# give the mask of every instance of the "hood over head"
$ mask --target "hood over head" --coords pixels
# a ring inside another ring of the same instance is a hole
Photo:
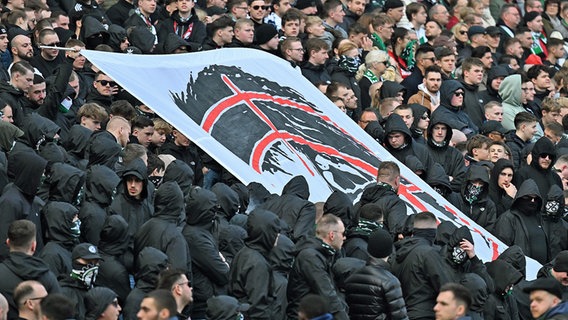
[[[541,171],[548,171],[552,170],[553,165],[557,159],[556,150],[553,143],[547,137],[543,136],[535,143],[533,147],[531,152],[532,158],[531,166]],[[549,154],[551,162],[547,169],[542,169],[538,163],[539,156],[543,154]]]
[[[503,295],[507,293],[507,288],[511,285],[516,284],[523,279],[523,274],[512,266],[511,264],[504,260],[496,259],[496,260],[486,263],[486,268],[488,273],[493,280],[495,288],[495,293],[498,295]]]
[[[522,97],[520,87],[521,89],[521,74],[514,74],[506,77],[502,82],[499,89],[499,93],[504,103],[516,106],[520,106]]]
[[[501,77],[505,77],[509,76],[509,73],[505,66],[499,65],[498,66],[494,66],[488,71],[487,80],[487,91],[491,93],[492,94],[499,94],[492,88],[491,84],[494,79]]]
[[[434,244],[441,246],[448,244],[450,239],[457,229],[457,227],[453,222],[445,220],[446,221],[443,221],[438,225],[436,233],[436,237],[434,241]]]
[[[46,222],[45,231],[46,238],[61,244],[69,250],[71,250],[75,245],[79,243],[78,234],[74,235],[72,229],[74,226],[73,220],[78,214],[78,210],[72,205],[66,202],[50,201],[41,209]]]
[[[12,159],[13,159],[15,176],[14,184],[27,196],[32,197],[36,195],[42,176],[47,165],[47,161],[35,153],[26,151],[14,153]]]
[[[278,238],[276,246],[270,251],[269,257],[269,261],[273,269],[287,273],[291,270],[294,260],[294,253],[295,245],[293,241],[283,234],[280,234]]]
[[[8,122],[4,121],[0,121],[0,151],[6,152],[11,150],[15,141],[24,135],[24,132],[14,125]]]
[[[46,142],[50,142],[54,140],[55,135],[59,133],[60,129],[54,122],[36,113],[32,113],[27,116],[24,120],[24,124],[23,128],[24,134],[21,139],[22,143],[23,142],[35,150],[39,150],[40,145]]]
[[[430,116],[431,113],[429,109],[424,106],[420,104],[415,103],[409,104],[409,105],[412,111],[414,119],[414,121],[411,127],[411,130],[416,130],[419,122],[424,114],[425,112]]]
[[[428,172],[426,179],[427,184],[431,186],[435,191],[444,196],[448,195],[452,192],[451,188],[451,184],[449,178],[444,169],[442,165],[438,163],[434,163]]]
[[[154,217],[159,217],[164,220],[170,221],[176,223],[184,212],[184,199],[182,191],[175,181],[169,181],[168,182],[162,183],[155,193],[154,203],[155,209]]]
[[[347,230],[349,227],[353,218],[353,204],[351,199],[343,192],[339,190],[335,190],[327,199],[324,205],[324,213],[329,213],[333,214],[341,219]]]
[[[489,193],[492,194],[502,194],[503,190],[498,185],[498,181],[500,173],[506,168],[513,170],[513,177],[514,175],[514,168],[513,164],[511,160],[505,159],[499,159],[494,165],[493,170],[492,168],[490,176]]]
[[[309,186],[305,177],[301,176],[295,176],[284,186],[282,191],[282,195],[294,195],[300,197],[301,199],[308,200],[310,195]]]
[[[122,174],[122,182],[124,185],[125,194],[128,194],[126,190],[126,186],[125,186],[128,176],[134,176],[143,181],[143,189],[141,195],[142,198],[146,198],[148,195],[148,184],[147,167],[142,159],[136,158],[127,164]]]
[[[482,181],[484,186],[482,193],[478,197],[479,200],[485,198],[488,193],[489,179],[489,171],[487,167],[480,165],[470,165],[466,173],[465,177],[465,181],[462,185],[461,191],[462,195],[465,195],[468,184],[478,180]]]
[[[82,19],[82,26],[80,32],[79,39],[84,42],[87,49],[94,50],[97,45],[102,44],[108,44],[109,34],[102,22],[93,15],[85,15]],[[99,33],[102,37],[98,37]]]
[[[161,251],[155,248],[151,247],[146,247],[142,249],[138,255],[136,262],[136,267],[138,271],[134,276],[137,282],[141,280],[149,284],[151,284],[155,287],[157,284],[159,273],[164,270],[169,266],[169,263],[167,255]]]
[[[104,165],[112,169],[114,169],[115,164],[118,162],[120,155],[122,151],[122,147],[115,141],[117,140],[112,141],[112,140],[96,136],[106,134],[108,133],[105,131],[94,132],[85,150],[88,158],[88,163],[87,167],[99,164]]]
[[[271,197],[271,193],[261,184],[256,182],[250,182],[247,187],[249,194],[249,203],[247,208],[247,212],[251,211],[257,206],[262,204]]]
[[[70,130],[65,141],[63,141],[63,145],[69,154],[71,154],[80,159],[84,159],[86,155],[85,156],[85,151],[89,141],[89,139],[93,133],[92,131],[85,127],[80,125],[73,125]]]
[[[472,301],[471,305],[469,306],[469,310],[473,312],[483,312],[484,307],[486,302],[489,295],[489,291],[486,282],[478,274],[472,273],[465,273],[462,278],[460,282],[464,286],[469,289],[471,295]]]
[[[454,93],[459,89],[465,90],[463,84],[456,80],[446,80],[442,82],[439,92],[440,92],[440,105],[453,110],[458,109],[450,104]],[[464,107],[462,106],[460,109]]]
[[[129,243],[128,224],[122,216],[118,215],[109,215],[106,219],[101,230],[99,245],[99,250],[105,254],[115,256],[119,256],[123,254],[127,251]]]
[[[173,160],[167,167],[164,174],[163,178],[163,182],[171,181],[175,181],[183,191],[184,196],[188,195],[190,191],[192,186],[192,182],[194,178],[194,173],[192,169],[184,161],[180,160]]]
[[[217,183],[210,189],[216,195],[217,199],[217,203],[218,211],[221,212],[224,217],[229,221],[239,210],[239,198],[238,194],[227,185],[223,183]]]
[[[541,208],[542,202],[542,198],[539,191],[538,186],[534,180],[532,179],[528,179],[524,181],[523,181],[516,194],[511,207],[513,208],[517,208],[520,201],[519,201],[523,196],[532,195],[536,195],[537,198],[538,208]]]
[[[249,193],[247,187],[243,184],[239,182],[235,183],[234,183],[230,186],[232,190],[233,190],[238,194],[239,198],[239,213],[245,213],[247,209],[249,202]]]
[[[186,221],[188,225],[196,225],[211,226],[215,218],[215,209],[217,205],[217,196],[211,191],[198,187],[194,187],[185,199]]]
[[[393,113],[387,119],[385,125],[385,137],[394,132],[400,132],[404,134],[406,143],[408,144],[412,143],[412,136],[410,130],[406,125],[404,121],[400,115]],[[387,148],[390,145],[386,142]]]
[[[145,54],[151,53],[153,50],[156,36],[145,27],[139,26],[134,26],[130,32],[128,37],[130,42],[132,46],[134,46],[138,48]]]
[[[103,165],[92,165],[87,171],[85,196],[87,201],[95,202],[102,206],[109,206],[112,202],[112,198],[120,181],[120,179],[114,171],[108,167]]]
[[[512,265],[512,266],[522,274],[524,279],[526,272],[526,257],[521,247],[517,245],[514,245],[509,247],[499,255],[497,259],[505,261]]]
[[[387,81],[383,81],[383,84],[380,91],[380,99],[382,100],[386,98],[392,98],[397,97],[398,93],[402,91],[402,92],[406,92],[406,88],[404,86],[397,82],[386,80]]]
[[[248,236],[245,241],[246,245],[261,252],[266,255],[271,251],[275,244],[281,229],[279,217],[267,210],[259,209],[255,209],[250,213],[247,223],[247,230]]]
[[[471,233],[468,227],[464,226],[461,227],[455,230],[449,238],[447,245],[452,248],[460,245],[460,242],[464,239],[468,240],[470,243],[474,244],[474,241]]]
[[[564,215],[564,211],[565,203],[563,191],[558,185],[554,184],[550,187],[546,200],[545,198],[545,203],[542,215],[544,219],[554,221],[558,221]]]
[[[163,52],[166,54],[173,54],[175,50],[176,50],[181,47],[185,47],[188,53],[192,49],[190,44],[178,35],[174,33],[169,33],[163,43]]]
[[[120,43],[121,45],[123,39],[127,38],[127,33],[125,29],[121,26],[116,24],[111,24],[108,29],[109,37],[108,43],[116,52],[120,52]]]
[[[450,144],[451,139],[453,135],[453,131],[450,125],[451,121],[445,113],[441,113],[437,112],[438,113],[433,113],[427,130],[427,141],[430,146],[436,148],[447,148]],[[437,124],[441,124],[445,125],[447,129],[446,134],[445,141],[445,145],[441,147],[434,143],[433,138],[432,140],[433,134],[433,129]]]
[[[105,287],[96,287],[89,289],[85,296],[84,300],[86,311],[85,320],[95,320],[99,318],[105,311],[110,304],[118,297],[116,293],[110,289]]]
[[[63,163],[55,163],[51,168],[51,172],[49,180],[50,184],[49,199],[55,201],[62,201],[70,203],[75,203],[81,189],[84,185],[86,177],[85,172],[70,165]]]

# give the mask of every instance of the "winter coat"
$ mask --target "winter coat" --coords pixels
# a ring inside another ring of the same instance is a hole
[[[392,273],[401,281],[401,286],[406,304],[408,317],[411,319],[430,319],[434,318],[434,313],[433,309],[436,303],[436,298],[440,288],[444,284],[452,280],[447,273],[441,257],[427,240],[419,237],[411,237],[395,243],[396,254],[391,264]]]
[[[501,77],[507,77],[509,74],[506,68],[502,66],[493,66],[489,71],[487,76],[487,80],[486,84],[487,84],[486,90],[479,92],[478,95],[482,106],[484,106],[491,101],[495,101],[501,103],[502,99],[498,91],[492,88],[491,84],[494,79]]]
[[[93,132],[89,129],[83,126],[79,125],[75,125],[70,128],[69,133],[66,140],[63,141],[63,145],[67,151],[67,156],[66,162],[82,170],[85,170],[88,162],[85,151],[89,140]]]
[[[485,166],[475,165],[471,165],[467,171],[464,183],[463,183],[459,197],[453,197],[451,202],[460,210],[482,227],[491,232],[493,229],[497,218],[495,205],[488,195],[489,193],[489,172]],[[471,204],[466,199],[467,187],[469,183],[472,183],[477,180],[481,180],[483,183],[483,189],[480,195]]]
[[[167,142],[163,144],[159,151],[160,154],[169,154],[173,156],[177,159],[183,161],[190,166],[194,173],[194,177],[192,183],[194,185],[202,186],[203,182],[203,176],[202,169],[203,165],[201,159],[199,155],[199,151],[196,145],[192,143],[190,143],[189,147],[178,146],[173,142]]]
[[[512,295],[506,291],[509,286],[518,283],[523,277],[523,275],[507,262],[498,259],[486,264],[487,271],[493,280],[495,290],[490,293],[484,308],[484,316],[486,320],[518,320],[519,318],[516,301]]]
[[[289,276],[287,289],[288,303],[287,311],[288,319],[297,319],[299,304],[302,298],[309,294],[316,294],[325,298],[329,304],[329,311],[338,319],[348,319],[346,308],[343,301],[339,298],[336,285],[333,280],[332,269],[333,262],[336,254],[335,250],[318,238],[314,237],[301,240],[296,244],[296,257]]]
[[[550,188],[549,192],[544,200],[544,204],[542,212],[543,220],[543,226],[549,240],[550,254],[551,257],[556,257],[559,252],[568,249],[568,224],[562,217],[564,214],[564,207],[565,207],[563,191],[560,187],[554,185]]]
[[[434,118],[438,116],[443,119],[447,119],[452,129],[456,129],[463,132],[466,136],[470,137],[474,135],[478,132],[478,128],[472,120],[470,116],[464,110],[465,106],[455,107],[451,105],[451,100],[455,91],[459,89],[465,90],[464,86],[459,81],[453,80],[447,80],[442,82],[440,89],[440,106],[433,112],[432,117]]]
[[[453,177],[452,181],[450,182],[452,191],[459,192],[462,184],[465,178],[466,169],[464,159],[460,151],[451,146],[450,143],[453,133],[451,125],[451,120],[446,114],[440,113],[435,113],[431,119],[427,131],[427,137],[428,137],[426,146],[433,160],[441,165],[447,175]],[[433,139],[433,127],[438,124],[444,124],[447,128],[445,141],[443,145],[435,143]]]
[[[301,65],[302,75],[313,84],[315,85],[318,83],[331,83],[331,77],[326,68],[325,65],[315,65],[307,61]]]
[[[230,275],[229,288],[229,293],[241,302],[251,304],[248,313],[250,319],[272,319],[276,303],[273,285],[274,277],[272,269],[268,260],[270,252],[275,245],[280,228],[280,222],[277,216],[271,212],[260,209],[255,209],[249,216],[247,225],[248,238],[246,240],[245,245],[233,259]]]
[[[205,40],[206,36],[206,27],[204,23],[200,21],[194,9],[191,9],[191,17],[186,21],[182,21],[178,11],[174,11],[168,19],[166,19],[159,24],[158,33],[158,38],[159,42],[164,42],[166,39],[168,34],[174,33],[190,44],[192,48],[199,49]]]
[[[357,271],[348,278],[345,285],[346,291],[346,301],[349,307],[349,316],[351,320],[366,319],[379,319],[384,316],[387,319],[408,319],[405,305],[399,280],[390,272],[388,263],[379,259],[371,258],[368,262],[366,267]]]
[[[499,89],[499,94],[502,98],[503,114],[503,118],[502,123],[503,127],[507,130],[515,130],[514,119],[516,115],[520,112],[526,111],[525,110],[522,105],[521,98],[522,100],[521,92],[522,91],[518,89],[521,88],[521,75],[517,74],[512,74],[514,75],[507,76],[502,82]]]
[[[124,306],[128,295],[131,291],[129,273],[127,267],[132,265],[133,261],[127,261],[127,259],[132,259],[132,254],[128,248],[129,241],[128,234],[128,226],[124,218],[118,215],[111,215],[105,221],[100,233],[100,240],[98,247],[102,259],[99,264],[99,271],[96,280],[96,286],[103,286],[111,289],[117,294],[120,305]]]
[[[184,197],[190,193],[194,176],[193,170],[184,162],[180,160],[173,160],[167,167],[164,173],[162,183],[170,181],[174,181],[178,184],[184,195]]]
[[[134,10],[135,6],[131,3],[125,0],[118,0],[117,3],[110,7],[106,12],[106,14],[114,26],[115,25],[122,26],[126,20],[129,16],[130,12]],[[111,32],[110,29],[112,25],[109,28],[109,32]]]
[[[118,144],[117,140],[110,132],[103,130],[104,131],[99,131],[92,134],[87,144],[85,151],[88,161],[87,168],[97,164],[104,165],[114,170],[116,164],[122,151],[122,147]]]
[[[270,251],[269,258],[269,262],[273,270],[274,282],[273,281],[274,294],[276,301],[274,308],[273,320],[286,320],[287,298],[287,292],[288,276],[292,268],[294,260],[294,250],[295,246],[291,239],[282,234],[280,234],[278,238],[276,246]]]
[[[394,236],[403,233],[407,217],[407,209],[406,204],[403,200],[399,198],[393,187],[385,183],[380,182],[367,188],[362,193],[360,201],[355,205],[354,210],[356,212],[363,206],[368,203],[374,203],[378,205],[383,209],[385,229],[390,232]]]
[[[531,241],[527,224],[534,224],[538,226],[542,226],[542,218],[539,210],[531,213],[532,217],[526,215],[519,210],[518,202],[521,197],[528,195],[537,195],[538,208],[541,208],[542,199],[536,183],[532,179],[528,179],[520,186],[510,209],[501,215],[497,221],[493,234],[507,245],[518,245],[527,256],[534,258],[538,253],[533,251],[537,246],[531,245]],[[539,255],[549,257],[548,238],[545,243],[538,243]],[[545,258],[541,263],[547,262],[549,258]]]
[[[54,163],[51,167],[49,178],[47,181],[49,184],[49,201],[59,201],[77,205],[79,204],[78,198],[81,190],[84,186],[86,177],[85,172],[68,164],[62,163]]]
[[[479,85],[474,85],[465,83],[462,79],[461,83],[464,88],[464,92],[463,107],[464,111],[468,114],[473,123],[479,128],[480,128],[483,123],[485,119],[484,113],[484,109],[480,102],[481,101],[479,95],[478,96]]]
[[[502,215],[505,211],[509,210],[512,204],[513,200],[505,191],[505,190],[498,186],[498,179],[501,172],[506,168],[510,168],[513,172],[513,178],[514,176],[514,169],[513,165],[511,161],[506,159],[499,159],[494,165],[493,169],[491,170],[489,186],[489,198],[492,200],[496,207],[497,218]]]
[[[327,199],[324,205],[323,209],[325,214],[333,214],[341,219],[346,229],[350,228],[353,222],[354,217],[353,208],[353,201],[343,192],[339,190],[335,190]]]
[[[315,233],[314,227],[316,210],[314,204],[308,200],[310,194],[309,187],[305,178],[301,176],[295,176],[284,186],[281,197],[276,197],[262,204],[261,208],[275,213],[281,220],[284,224],[282,232],[295,242],[303,238],[313,236]]]
[[[531,144],[530,140],[528,141],[523,141],[514,131],[506,135],[506,142],[507,146],[511,149],[511,156],[515,172],[522,167],[525,163],[523,160],[523,152],[527,146]]]
[[[79,320],[85,320],[86,308],[84,303],[86,294],[88,290],[84,283],[77,279],[72,278],[68,275],[60,280],[61,293],[67,297],[71,301],[75,307],[75,314],[74,319]]]
[[[8,228],[13,221],[24,219],[32,221],[36,226],[36,251],[40,252],[43,246],[42,220],[40,214],[40,209],[43,203],[36,195],[42,175],[48,162],[33,152],[26,151],[20,152],[15,152],[11,151],[10,157],[13,162],[16,175],[13,183],[6,186],[0,198],[0,208],[2,208],[2,214],[0,217],[0,239],[8,239]],[[5,241],[0,241],[0,261],[7,257],[9,251]]]
[[[155,212],[152,218],[142,225],[140,229],[136,232],[134,239],[134,254],[136,257],[142,249],[149,246],[156,248],[166,253],[173,269],[180,269],[186,271],[191,271],[191,260],[187,243],[177,226],[181,212],[184,211],[184,205],[183,194],[176,182],[167,182],[160,185],[155,195]]]
[[[205,316],[207,299],[217,295],[226,293],[226,288],[229,278],[229,266],[220,258],[217,242],[212,232],[214,227],[215,213],[214,209],[217,204],[217,198],[214,193],[208,190],[196,187],[192,189],[189,195],[186,199],[186,224],[183,228],[182,233],[188,245],[192,260],[192,268],[193,280],[192,284],[194,301],[192,306],[192,317],[197,318]]]
[[[45,220],[45,231],[47,243],[40,253],[39,256],[56,276],[64,276],[70,273],[72,269],[72,259],[71,252],[74,246],[79,243],[79,232],[73,233],[72,229],[74,226],[73,220],[78,213],[77,209],[69,203],[63,202],[51,201],[42,208],[42,214]]]
[[[30,102],[27,98],[22,90],[18,89],[8,82],[1,81],[0,84],[0,99],[4,101],[12,107],[14,124],[21,129],[24,122],[24,108],[28,106]]]
[[[85,195],[79,211],[79,217],[81,221],[81,237],[84,241],[95,245],[99,244],[100,235],[104,222],[108,215],[108,208],[112,202],[114,194],[118,186],[120,179],[112,169],[102,165],[93,165],[88,169],[85,187]]]

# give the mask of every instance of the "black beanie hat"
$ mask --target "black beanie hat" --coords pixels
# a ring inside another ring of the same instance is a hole
[[[271,24],[268,24],[264,23],[266,24],[261,24],[256,30],[255,34],[256,42],[259,45],[267,43],[270,40],[278,33],[275,26]]]
[[[370,255],[376,258],[384,258],[389,256],[392,252],[393,242],[392,237],[389,232],[382,229],[377,229],[370,234],[368,241],[368,245],[367,250]]]
[[[85,297],[85,305],[86,311],[85,320],[97,320],[100,316],[113,301],[117,298],[117,294],[112,290],[108,288],[104,287],[95,287],[88,291]]]
[[[400,0],[386,0],[386,1],[383,6],[382,10],[383,12],[387,12],[389,9],[393,9],[397,8],[404,7],[404,3]]]

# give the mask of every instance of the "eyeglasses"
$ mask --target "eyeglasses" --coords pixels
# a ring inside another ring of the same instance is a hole
[[[438,60],[434,57],[429,57],[431,58],[421,58],[424,60],[429,60],[434,63]]]
[[[59,42],[52,42],[54,43],[47,44],[43,44],[43,46],[56,47],[62,46],[61,45],[61,43]]]
[[[454,92],[454,96],[458,96],[457,97],[465,95],[464,94],[464,92]]]
[[[297,51],[304,52],[305,52],[305,49],[301,48],[293,48],[289,50]]]
[[[460,30],[459,33],[460,35],[464,35],[468,32],[464,30]]]
[[[95,82],[99,83],[103,86],[108,86],[106,85],[115,86],[117,85],[117,83],[113,81],[101,80],[96,80]]]
[[[119,306],[118,300],[116,299],[115,299],[110,303],[116,308],[120,307]]]
[[[43,297],[38,297],[26,299],[29,300],[33,300],[31,301],[36,300],[40,300],[40,301],[47,297],[48,296],[41,296]]]
[[[259,5],[256,5],[252,6],[253,11],[254,10],[258,10],[260,9],[265,10],[269,10],[270,8],[270,6],[265,5],[263,6]]]

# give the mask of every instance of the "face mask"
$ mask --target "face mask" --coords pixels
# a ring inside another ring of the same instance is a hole
[[[433,189],[439,194],[445,197],[446,196],[446,192],[445,188],[444,188],[440,186],[432,186],[432,190]]]
[[[458,247],[454,247],[452,251],[452,262],[456,264],[456,265],[460,265],[464,263],[467,259],[467,255],[465,251],[462,248]]]
[[[147,178],[149,179],[148,180],[152,182],[155,186],[157,188],[161,185],[163,178],[163,176],[151,176]]]
[[[70,229],[72,237],[74,238],[78,238],[79,237],[81,232],[80,229],[81,223],[80,219],[75,220],[77,221],[72,222],[72,225]]]
[[[353,57],[341,56],[339,62],[339,67],[351,73],[356,73],[361,63],[359,57]]]
[[[477,186],[471,183],[468,183],[468,184],[465,191],[465,198],[470,204],[474,202],[479,199],[479,197],[483,190],[483,186]]]
[[[74,263],[73,268],[71,274],[71,278],[76,279],[83,283],[86,287],[90,289],[93,285],[96,279],[98,272],[98,265],[91,264],[83,265],[78,264]]]
[[[435,239],[436,235],[437,229],[433,228],[429,229],[414,229],[413,232],[413,236],[423,238],[427,240],[431,243],[433,243]]]
[[[539,210],[537,200],[533,201],[530,199],[521,198],[517,200],[515,207],[520,211],[524,213],[525,214],[530,215],[534,214]]]
[[[84,191],[84,186],[82,186],[79,191],[75,200],[73,204],[77,207],[81,207],[80,206],[84,197],[85,189]]]

